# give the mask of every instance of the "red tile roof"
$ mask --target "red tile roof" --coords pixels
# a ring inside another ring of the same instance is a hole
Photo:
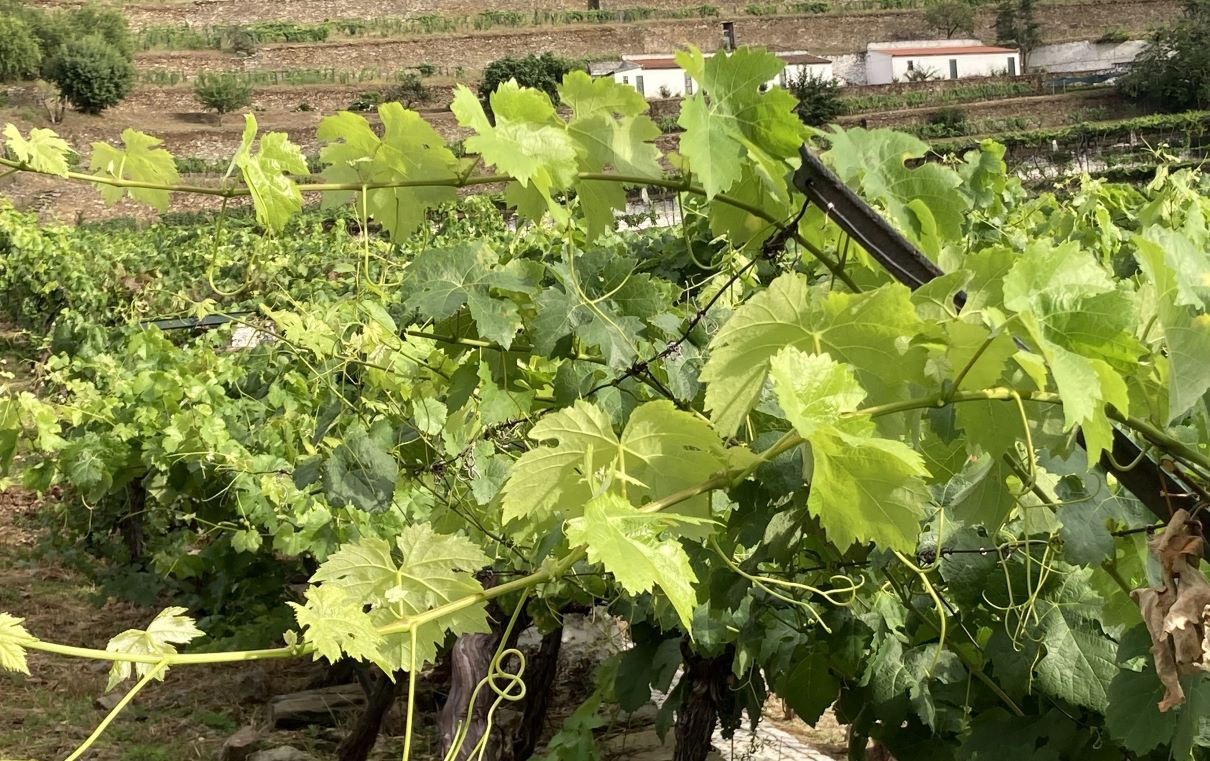
[[[885,54],[895,57],[918,56],[936,56],[970,54],[1017,53],[1017,49],[993,46],[950,46],[946,47],[881,48],[871,48],[868,52]]]
[[[647,70],[674,69],[680,68],[674,57],[649,57],[633,56],[625,59],[625,63],[634,66]],[[831,62],[827,59],[804,53],[775,53],[781,60],[788,64],[826,64]]]

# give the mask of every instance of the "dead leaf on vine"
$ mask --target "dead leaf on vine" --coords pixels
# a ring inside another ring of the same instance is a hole
[[[1150,542],[1149,549],[1162,565],[1165,584],[1161,586],[1134,590],[1132,596],[1138,604],[1153,643],[1151,649],[1157,674],[1166,691],[1159,704],[1159,711],[1164,712],[1184,702],[1184,693],[1179,681],[1182,676],[1210,670],[1210,628],[1207,624],[1207,616],[1210,609],[1210,583],[1198,567],[1204,546],[1200,526],[1186,510],[1178,510],[1165,529]]]

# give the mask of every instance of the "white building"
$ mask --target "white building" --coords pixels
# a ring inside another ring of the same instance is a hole
[[[673,56],[661,55],[636,55],[624,57],[620,67],[613,69],[612,76],[616,82],[633,86],[648,99],[691,95],[695,90],[695,84],[690,77],[679,65]],[[785,64],[783,71],[767,84],[784,86],[805,71],[811,76],[829,80],[833,78],[832,64],[829,60],[800,51],[777,52],[776,54]],[[705,54],[708,58],[714,54]]]
[[[1016,77],[1021,71],[1020,53],[1016,49],[984,45],[977,40],[934,40],[890,43],[874,43],[868,46],[866,59],[867,83],[872,85],[908,81],[912,76],[922,76],[928,79],[954,79],[1005,74]]]

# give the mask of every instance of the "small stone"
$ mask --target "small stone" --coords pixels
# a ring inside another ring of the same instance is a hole
[[[252,754],[247,761],[316,761],[315,757],[310,754],[291,746],[280,746],[259,752]]]
[[[263,703],[268,701],[273,694],[269,677],[264,669],[255,668],[239,674],[235,685],[240,702],[247,703]]]
[[[280,729],[294,729],[310,725],[332,726],[339,724],[339,720],[342,715],[361,709],[366,703],[365,693],[356,685],[343,685],[338,687],[325,688],[277,696],[272,699],[269,708],[270,722],[273,727]]]
[[[221,755],[221,761],[245,761],[253,752],[260,741],[260,737],[254,727],[245,726],[227,739],[222,746]]]
[[[113,710],[122,699],[125,693],[108,693],[95,698],[92,705],[95,709],[108,712]]]

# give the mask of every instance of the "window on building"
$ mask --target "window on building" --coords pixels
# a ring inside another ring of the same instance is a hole
[[[693,92],[693,79],[689,73],[685,73],[684,91],[685,95],[691,95]]]
[[[636,88],[640,95],[645,95],[644,82],[644,76],[640,75],[636,77]]]
[[[914,61],[908,59],[907,64],[907,70],[909,71],[913,71],[915,67],[914,66]]]
[[[958,59],[949,59],[949,70],[951,79],[958,79]]]
[[[1007,59],[1007,71],[1010,76],[1016,76],[1017,72],[1017,62],[1015,56],[1009,56]]]
[[[629,77],[627,76],[623,76],[622,79],[622,83],[625,84],[629,84]]]
[[[779,83],[781,87],[786,88],[788,80],[787,73],[784,68],[779,75]]]

